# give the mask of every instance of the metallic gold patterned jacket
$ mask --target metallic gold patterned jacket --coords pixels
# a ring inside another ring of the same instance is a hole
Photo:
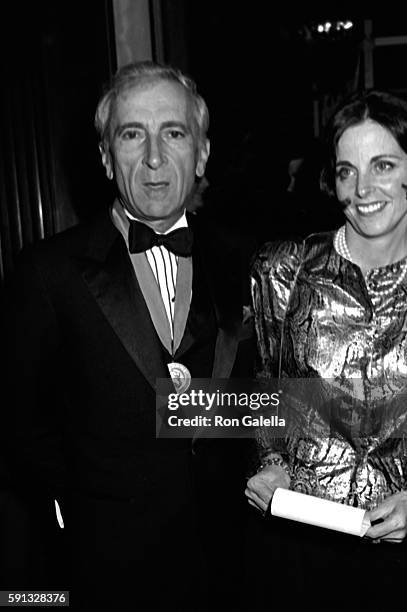
[[[287,426],[281,438],[273,437],[268,428],[259,428],[257,438],[261,457],[274,452],[280,453],[290,468],[292,489],[370,510],[390,494],[406,489],[407,459],[407,282],[405,278],[391,295],[381,296],[376,293],[400,274],[401,262],[371,270],[365,278],[360,268],[338,254],[333,245],[334,232],[312,235],[302,242],[267,243],[258,254],[252,269],[252,293],[259,354],[259,380],[278,379],[286,384],[280,407],[280,414],[286,418]]]

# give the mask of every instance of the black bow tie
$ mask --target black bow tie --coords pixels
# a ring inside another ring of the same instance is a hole
[[[165,234],[156,234],[153,229],[143,223],[137,221],[131,220],[129,230],[129,249],[130,253],[138,253],[146,251],[155,246],[163,246],[176,255],[185,257],[190,256],[192,252],[193,236],[191,229],[187,227],[177,229]]]

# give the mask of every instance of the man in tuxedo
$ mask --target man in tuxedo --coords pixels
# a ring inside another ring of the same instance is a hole
[[[72,607],[99,602],[121,610],[140,604],[168,609],[203,608],[223,579],[213,576],[212,558],[232,560],[233,537],[219,543],[221,512],[227,500],[236,516],[245,485],[229,447],[203,441],[155,439],[156,381],[181,369],[183,377],[218,378],[251,374],[250,332],[243,322],[243,306],[248,303],[247,271],[250,255],[241,243],[198,215],[190,217],[184,212],[205,169],[209,154],[208,111],[192,80],[173,68],[145,62],[128,65],[118,71],[97,107],[96,121],[102,161],[108,179],[116,182],[117,196],[110,209],[94,219],[33,246],[21,255],[7,318],[10,358],[8,379],[12,381],[14,405],[7,424],[7,456],[18,489],[39,515],[43,505],[57,499],[61,507],[69,553]]]

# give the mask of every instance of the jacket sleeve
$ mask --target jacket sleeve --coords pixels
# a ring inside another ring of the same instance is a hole
[[[5,362],[4,381],[7,392],[7,401],[3,407],[1,419],[2,452],[14,486],[21,495],[32,497],[46,492],[54,497],[64,484],[64,463],[62,459],[62,411],[58,401],[59,361],[58,357],[59,337],[59,326],[48,288],[41,273],[40,259],[32,248],[20,255],[15,274],[10,286],[6,291],[3,306],[2,320]]]
[[[302,250],[302,243],[290,241],[269,243],[263,246],[257,254],[252,265],[251,276],[251,282],[252,300],[257,341],[257,354],[256,377],[259,384],[263,387],[272,385],[274,378],[277,382],[281,374],[281,357],[284,323],[292,291],[301,262]],[[270,436],[270,428],[260,426],[256,431],[256,439],[260,464],[266,463],[268,458],[277,456],[286,459],[287,455],[287,447],[285,438],[278,438]]]

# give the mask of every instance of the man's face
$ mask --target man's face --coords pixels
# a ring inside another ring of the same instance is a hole
[[[108,176],[114,175],[124,206],[134,216],[161,231],[168,229],[182,214],[185,208],[187,197],[194,186],[195,176],[203,176],[209,153],[209,141],[199,147],[193,136],[193,126],[189,100],[186,92],[180,84],[167,81],[146,81],[122,93],[118,99],[110,130],[110,151],[102,153],[102,159]]]

